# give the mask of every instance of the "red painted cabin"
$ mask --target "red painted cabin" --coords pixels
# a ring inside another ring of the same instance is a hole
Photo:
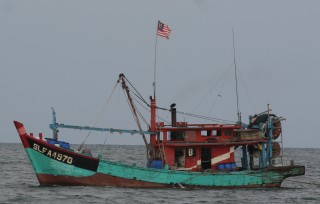
[[[208,169],[216,170],[222,168],[221,164],[224,164],[226,169],[235,167],[235,159],[234,152],[235,148],[234,137],[234,130],[242,128],[238,125],[205,124],[188,124],[184,122],[174,124],[176,125],[166,127],[163,123],[156,123],[156,130],[161,134],[157,136],[155,140],[151,140],[158,154],[165,154],[163,155],[158,155],[159,159],[164,158],[164,164],[167,164],[170,168],[174,168],[178,170],[201,171]]]

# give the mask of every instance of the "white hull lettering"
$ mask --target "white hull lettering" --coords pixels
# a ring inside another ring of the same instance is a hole
[[[50,150],[49,150],[45,147],[43,147],[35,143],[33,145],[33,149],[45,155],[58,161],[60,161],[64,163],[71,164],[72,164],[74,158],[67,155]]]

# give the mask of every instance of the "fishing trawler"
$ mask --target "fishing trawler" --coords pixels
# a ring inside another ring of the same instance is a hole
[[[38,137],[28,133],[22,123],[14,121],[15,126],[41,186],[61,185],[66,186],[110,186],[136,188],[270,188],[281,187],[281,183],[288,177],[304,175],[305,167],[301,165],[286,165],[282,163],[276,165],[274,159],[281,155],[280,144],[276,141],[281,135],[283,117],[279,117],[271,113],[270,107],[264,112],[249,117],[249,124],[244,124],[240,120],[233,124],[224,123],[198,124],[191,124],[177,121],[177,111],[174,103],[169,109],[161,108],[156,105],[155,95],[151,97],[149,103],[143,100],[150,108],[150,127],[146,130],[142,130],[131,94],[131,84],[124,75],[120,73],[118,82],[125,91],[127,98],[140,130],[132,130],[69,125],[57,123],[55,112],[52,108],[53,121],[50,127],[53,132],[53,138],[46,138],[40,133]],[[68,128],[80,130],[100,131],[137,134],[141,134],[146,147],[147,165],[142,167],[105,160],[100,155],[94,158],[88,151],[81,151],[82,144],[78,151],[70,149],[70,144],[58,139],[58,130],[62,128]],[[171,113],[171,120],[170,124],[157,120],[157,108]],[[236,150],[240,150],[240,159],[236,159]],[[145,135],[150,135],[149,141]],[[139,95],[140,100],[144,98]]]

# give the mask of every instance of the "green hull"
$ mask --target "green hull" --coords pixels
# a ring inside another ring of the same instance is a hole
[[[107,161],[100,161],[96,171],[89,170],[55,160],[31,148],[25,148],[41,185],[81,185],[104,186],[137,187],[148,187],[152,188],[165,187],[182,187],[209,188],[235,188],[240,187],[244,188],[257,187],[280,187],[283,180],[288,177],[302,175],[304,174],[304,166],[285,166],[268,168],[260,170],[248,170],[228,172],[224,171],[218,172],[192,172],[158,169],[138,167]]]

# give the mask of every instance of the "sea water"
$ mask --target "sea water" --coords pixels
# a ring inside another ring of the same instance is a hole
[[[71,187],[58,186],[52,187],[40,187],[31,165],[21,144],[8,144],[0,143],[0,168],[1,172],[0,183],[0,203],[106,203],[191,203],[227,203],[225,204],[235,203],[320,203],[320,149],[284,148],[285,161],[295,160],[295,164],[302,164],[306,166],[306,175],[302,176],[289,178],[282,183],[282,188],[268,189],[222,189],[218,190],[202,189],[198,189],[188,190],[179,188],[165,189],[132,189],[113,187],[87,187],[83,186]],[[134,163],[138,166],[146,166],[145,146],[95,145],[85,146],[98,153],[102,151],[104,159],[132,164]]]

